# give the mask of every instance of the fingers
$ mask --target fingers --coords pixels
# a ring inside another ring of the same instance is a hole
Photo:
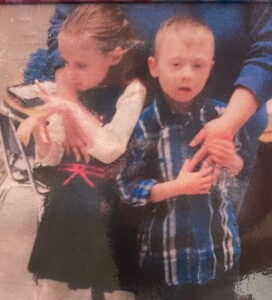
[[[190,159],[186,159],[184,162],[184,163],[181,169],[182,172],[191,172],[192,170],[190,162]]]
[[[83,159],[85,163],[89,163],[89,162],[91,158],[91,157],[88,153],[85,148],[81,147],[82,148],[73,147],[71,148],[70,148],[74,155],[77,162],[78,162],[82,159]]]
[[[200,192],[198,193],[201,194],[208,194],[210,191],[210,186],[211,188],[210,184],[209,186],[201,188]]]
[[[207,151],[205,143],[204,143],[201,147],[194,155],[191,160],[191,165],[194,167],[206,157],[207,153]]]
[[[50,95],[44,86],[42,86],[40,82],[37,80],[34,81],[38,89],[38,96],[43,100],[46,102],[49,102],[50,100]]]
[[[235,147],[233,143],[234,142],[226,141],[214,141],[210,143],[209,144],[207,148],[208,153],[212,153],[217,152],[226,153],[226,154],[235,152]]]
[[[77,162],[79,162],[81,160],[81,156],[79,151],[77,147],[72,147],[71,149],[74,155]]]
[[[220,166],[216,165],[214,169],[213,176],[213,185],[216,185],[218,179],[221,174],[222,170],[222,168]]]
[[[24,122],[22,122],[19,126],[16,133],[18,138],[25,147],[29,144],[31,134],[32,130],[28,123]]]
[[[90,156],[87,151],[86,147],[84,146],[85,147],[81,147],[79,150],[82,156],[85,163],[89,163],[91,157]]]
[[[194,147],[202,143],[206,137],[207,133],[205,129],[205,126],[204,128],[199,131],[199,132],[193,139],[190,143],[189,145],[192,147]]]
[[[91,157],[90,156],[88,153],[86,145],[82,139],[81,138],[77,138],[71,139],[72,138],[67,138],[63,146],[65,147],[67,155],[71,155],[71,151],[74,155],[77,162],[78,162],[82,159],[83,159],[85,163],[89,163]]]
[[[202,169],[198,172],[196,173],[198,173],[200,177],[205,177],[210,174],[212,174],[214,167],[212,166],[206,166],[206,167]]]
[[[47,129],[42,128],[43,126],[41,125],[33,131],[34,139],[36,147],[36,150],[40,159],[42,159],[46,157],[50,151],[51,149],[51,142],[44,142],[44,138],[42,137],[45,133],[42,132]]]
[[[25,146],[27,146],[29,144],[30,138],[31,135],[34,130],[34,129],[38,124],[38,119],[35,115],[33,116],[32,116],[23,121],[19,126],[17,130],[17,135],[19,139],[23,144]]]
[[[45,122],[44,122],[40,124],[39,123],[38,128],[41,140],[44,144],[50,144],[50,138],[48,132],[47,127]]]

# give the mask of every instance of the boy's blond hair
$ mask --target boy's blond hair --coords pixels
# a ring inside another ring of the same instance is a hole
[[[177,15],[167,20],[160,25],[159,29],[156,34],[155,38],[154,47],[154,54],[158,53],[158,49],[160,48],[160,45],[166,33],[170,30],[178,31],[185,30],[197,31],[201,31],[209,36],[210,36],[213,45],[215,44],[214,35],[212,31],[208,25],[206,23],[199,19],[194,18],[189,16],[185,16]]]

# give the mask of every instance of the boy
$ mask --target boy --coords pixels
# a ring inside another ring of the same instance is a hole
[[[164,299],[232,299],[236,297],[233,289],[238,272],[238,260],[240,252],[240,243],[233,205],[242,200],[238,191],[246,172],[244,166],[248,166],[237,152],[233,142],[222,139],[215,140],[211,146],[205,160],[201,165],[193,166],[189,158],[198,150],[188,145],[196,133],[210,120],[220,116],[224,106],[220,102],[206,99],[202,91],[207,81],[214,64],[214,37],[208,26],[195,19],[176,16],[166,21],[160,28],[155,39],[155,54],[147,60],[151,75],[158,80],[160,87],[153,103],[145,109],[138,122],[134,135],[136,142],[129,151],[127,165],[117,179],[119,189],[123,200],[134,206],[146,206],[150,208],[150,214],[143,223],[138,232],[139,240],[139,261],[147,281],[161,287],[160,296]],[[246,136],[241,134],[239,144],[241,155],[246,159],[246,153],[241,146],[246,140]],[[212,166],[210,162],[221,166],[220,174]]]

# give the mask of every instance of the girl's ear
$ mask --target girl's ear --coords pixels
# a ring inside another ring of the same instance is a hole
[[[120,47],[116,47],[115,49],[110,52],[109,53],[111,60],[112,65],[116,65],[119,64],[124,54],[125,50],[124,50]]]
[[[150,56],[149,58],[148,56],[148,63],[149,71],[152,77],[156,78],[158,77],[157,62],[156,58],[154,56]]]

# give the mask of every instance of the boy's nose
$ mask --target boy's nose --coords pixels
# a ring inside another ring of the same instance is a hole
[[[193,75],[193,71],[191,66],[187,66],[187,65],[183,67],[180,73],[180,79],[183,80],[188,80],[192,79]]]

